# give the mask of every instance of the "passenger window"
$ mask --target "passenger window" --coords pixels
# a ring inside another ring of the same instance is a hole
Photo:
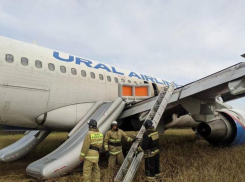
[[[136,80],[134,83],[135,84],[137,84]]]
[[[29,65],[28,64],[28,59],[24,57],[22,57],[21,60],[21,64],[25,66]]]
[[[12,63],[14,61],[14,57],[12,55],[8,54],[7,54],[5,59],[8,63]]]
[[[123,79],[121,79],[121,82],[124,83],[126,81]]]
[[[107,76],[107,81],[110,82],[111,82],[111,77],[109,76]]]
[[[114,77],[115,84],[116,83],[118,83],[118,78]]]
[[[76,76],[77,72],[75,68],[71,68],[71,72],[74,76],[75,74]]]
[[[60,66],[60,70],[62,73],[66,73],[66,67],[64,66]]]
[[[54,64],[50,63],[49,62],[48,67],[50,71],[54,71],[55,69],[55,68]]]
[[[131,83],[130,79],[129,81],[128,79],[128,83]]]
[[[42,62],[38,60],[35,61],[35,66],[38,68],[42,68]]]
[[[82,70],[81,73],[82,76],[85,77],[86,77],[86,71]]]
[[[99,76],[100,80],[104,80],[104,76],[101,74],[99,74]]]
[[[95,73],[91,72],[90,74],[92,79],[95,79]]]

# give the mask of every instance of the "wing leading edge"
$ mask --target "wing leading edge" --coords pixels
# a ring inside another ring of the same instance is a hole
[[[177,102],[183,99],[190,97],[202,100],[210,100],[214,99],[220,95],[224,102],[240,98],[245,96],[245,62],[241,62],[218,72],[183,86],[175,89],[174,93],[171,98],[168,106],[169,110],[172,106],[175,107]],[[154,102],[155,97],[148,99],[131,105],[131,107],[125,109],[119,118],[124,118],[134,114],[140,113],[149,110]]]

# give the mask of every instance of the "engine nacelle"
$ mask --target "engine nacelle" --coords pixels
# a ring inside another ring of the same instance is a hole
[[[215,118],[210,121],[201,123],[197,126],[197,130],[198,134],[208,141],[210,143],[216,145],[235,145],[244,144],[245,142],[245,112],[243,111],[236,110],[232,109],[223,109],[218,111],[219,114]]]

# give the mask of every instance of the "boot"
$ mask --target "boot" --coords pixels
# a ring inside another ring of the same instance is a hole
[[[146,180],[149,182],[156,182],[156,178],[154,177],[146,176]]]

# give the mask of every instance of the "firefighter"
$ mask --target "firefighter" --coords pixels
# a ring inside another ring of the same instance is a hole
[[[108,181],[113,181],[114,175],[114,168],[116,164],[122,165],[121,164],[123,163],[124,159],[124,157],[122,151],[122,145],[121,141],[123,137],[127,142],[133,142],[137,139],[133,139],[129,137],[121,130],[118,127],[117,121],[113,121],[111,124],[111,130],[108,131],[105,136],[104,141],[104,147],[106,152],[104,156],[109,157],[108,172]]]
[[[142,145],[138,149],[139,152],[144,152],[145,164],[145,171],[146,177],[148,181],[155,181],[155,178],[160,176],[160,165],[159,146],[159,135],[156,129],[154,128],[153,123],[151,120],[146,120],[144,123],[146,130],[143,136]]]
[[[83,174],[84,182],[88,182],[92,181],[96,182],[100,182],[100,169],[98,164],[100,151],[102,149],[103,143],[103,134],[99,132],[98,128],[97,127],[97,121],[92,119],[88,122],[89,128],[89,130],[84,140],[84,142],[81,151],[80,157],[80,161],[83,162],[84,160],[83,170]]]

